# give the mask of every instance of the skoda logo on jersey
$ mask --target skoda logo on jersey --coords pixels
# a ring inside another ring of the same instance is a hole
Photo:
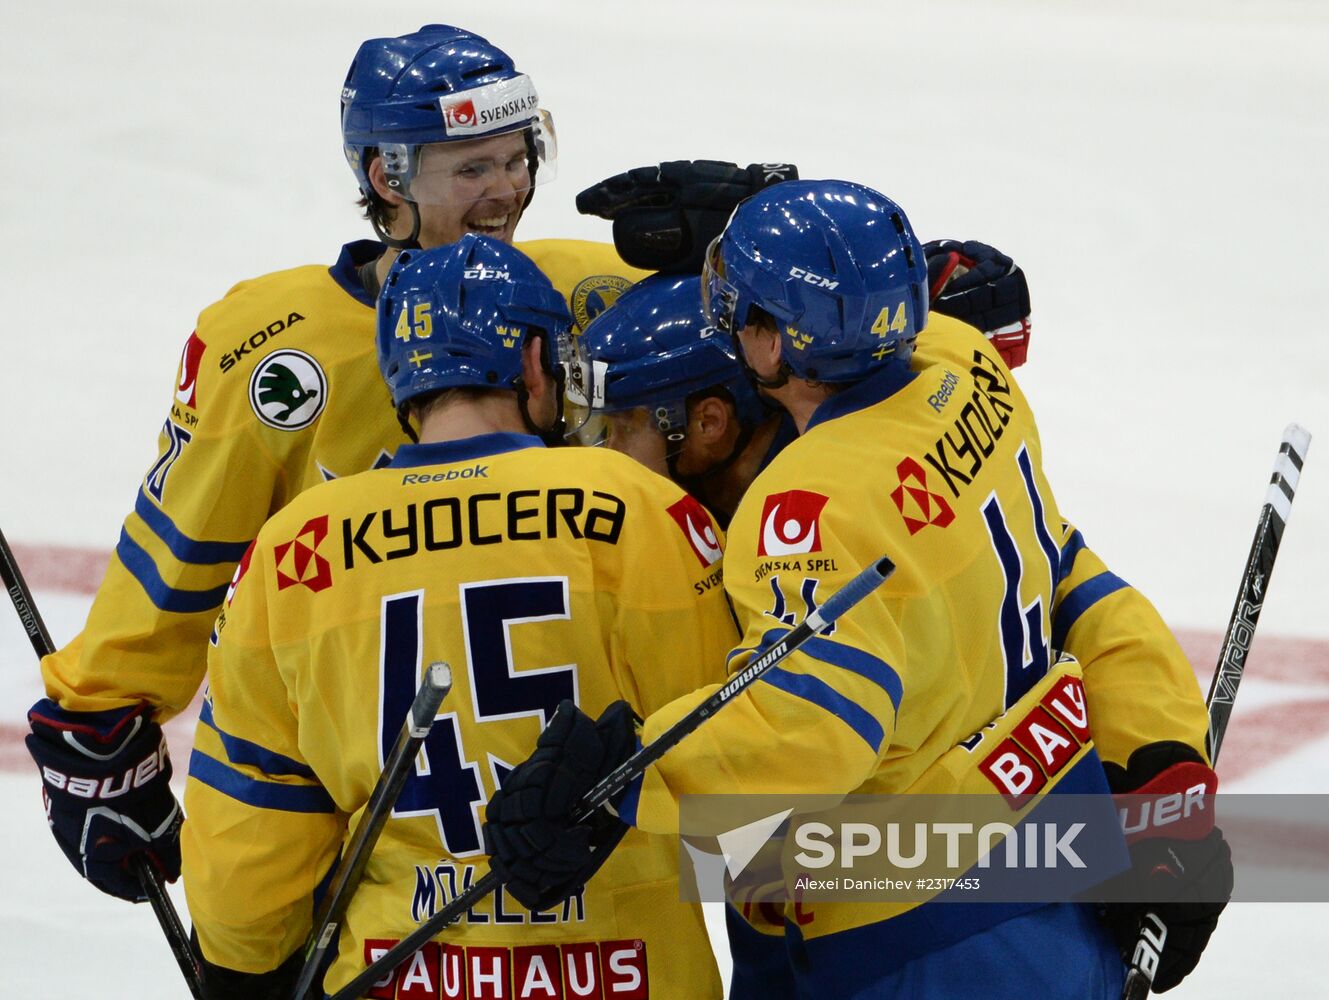
[[[330,563],[327,559],[318,554],[318,549],[328,534],[328,515],[322,515],[308,520],[291,541],[279,544],[273,550],[275,562],[278,592],[299,584],[316,593],[331,587],[333,582]]]
[[[929,525],[945,528],[955,520],[954,510],[944,497],[928,489],[925,469],[913,458],[905,458],[896,466],[900,484],[890,495],[905,523],[911,536]]]
[[[584,330],[591,320],[607,309],[631,286],[632,282],[622,276],[609,274],[590,275],[578,283],[574,288],[570,298],[573,316],[578,330]]]
[[[678,524],[689,544],[703,566],[709,567],[719,560],[723,552],[711,519],[699,502],[689,495],[685,495],[666,510]]]
[[[249,397],[254,412],[263,423],[278,430],[294,431],[302,429],[313,423],[325,408],[327,397],[327,378],[316,360],[304,352],[293,350],[279,350],[265,357],[254,369],[249,384]]]
[[[800,490],[792,490],[768,496],[764,501],[758,545],[758,556],[781,556],[822,551],[819,524],[820,514],[830,498],[818,493]]]

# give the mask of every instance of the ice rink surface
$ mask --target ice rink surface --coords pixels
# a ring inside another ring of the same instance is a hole
[[[877,186],[904,205],[922,238],[981,238],[1009,252],[1030,275],[1035,323],[1029,364],[1018,374],[1039,415],[1049,473],[1061,507],[1118,573],[1149,594],[1176,628],[1211,634],[1226,623],[1281,429],[1294,419],[1316,434],[1221,769],[1227,790],[1329,791],[1329,671],[1323,566],[1329,547],[1329,355],[1320,254],[1329,219],[1323,176],[1329,141],[1329,7],[1313,0],[1080,3],[959,0],[943,5],[870,2],[438,4],[228,0],[212,4],[68,1],[0,6],[0,132],[12,166],[0,195],[2,356],[0,363],[0,525],[13,543],[109,550],[155,451],[181,348],[199,311],[240,279],[300,263],[333,261],[341,242],[369,234],[354,210],[354,182],[342,159],[333,109],[349,59],[364,36],[404,33],[428,21],[457,21],[501,44],[534,79],[559,128],[559,179],[539,191],[519,235],[609,239],[608,224],[575,214],[574,193],[611,172],[664,159],[792,160],[806,177],[844,177]],[[0,608],[0,797],[8,815],[0,860],[0,950],[7,996],[150,998],[184,994],[149,910],[107,900],[79,883],[45,831],[36,779],[18,740],[24,710],[41,692],[29,649],[10,612]],[[1328,906],[1231,906],[1198,972],[1171,996],[1224,998],[1329,995]],[[75,634],[87,607],[86,584],[38,592],[58,642]]]

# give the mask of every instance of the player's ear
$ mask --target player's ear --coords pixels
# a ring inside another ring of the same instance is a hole
[[[542,336],[531,335],[526,337],[522,350],[522,380],[533,404],[542,401],[547,394],[551,395],[556,389],[553,377],[543,369],[542,358],[544,341]]]
[[[371,160],[367,172],[368,177],[377,195],[390,205],[394,207],[403,204],[405,199],[388,185],[381,155],[374,155]]]
[[[740,334],[740,347],[749,367],[761,377],[773,377],[780,369],[783,347],[781,333],[772,325],[749,323]]]
[[[736,418],[732,406],[725,400],[717,396],[707,396],[693,402],[689,418],[689,435],[694,436],[704,445],[709,446],[721,443],[728,437],[729,428]]]

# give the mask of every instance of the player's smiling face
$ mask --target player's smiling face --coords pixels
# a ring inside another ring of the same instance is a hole
[[[419,165],[411,185],[411,195],[416,200],[421,220],[419,243],[427,248],[454,243],[469,231],[511,243],[530,185],[525,134],[517,132],[494,137],[464,142],[430,144],[421,150]]]

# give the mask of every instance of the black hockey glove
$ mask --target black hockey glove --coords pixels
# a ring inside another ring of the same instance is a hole
[[[1010,369],[1018,367],[1026,361],[1030,331],[1030,296],[1024,272],[1008,257],[991,246],[975,241],[938,240],[923,244],[928,267],[931,310],[962,321],[980,330],[997,348]]]
[[[580,213],[612,220],[614,245],[623,260],[634,267],[668,273],[701,274],[706,248],[725,226],[735,207],[744,199],[771,184],[798,178],[797,167],[787,163],[756,163],[743,168],[734,163],[706,160],[679,160],[633,169],[609,178],[577,194],[576,205]]]
[[[1156,939],[1161,936],[1162,950],[1143,957],[1145,966],[1156,962],[1152,990],[1159,994],[1176,986],[1195,968],[1233,890],[1231,850],[1213,821],[1217,777],[1193,749],[1181,743],[1154,743],[1134,751],[1126,769],[1110,763],[1104,766],[1127,826],[1131,868],[1103,886],[1106,902],[1100,912],[1129,965],[1133,960],[1146,914],[1154,914],[1163,925],[1162,933],[1152,919],[1146,925]]]
[[[183,814],[169,784],[172,768],[162,729],[148,717],[148,706],[93,713],[66,712],[50,699],[41,699],[28,713],[31,731],[25,742],[40,771],[48,822],[59,845],[79,873],[104,892],[133,902],[147,899],[127,861],[136,854],[146,856],[168,882],[179,878],[181,861],[179,837]]]
[[[598,870],[629,828],[605,808],[598,809],[586,823],[574,825],[570,820],[584,795],[637,748],[634,714],[625,701],[614,702],[595,721],[565,699],[539,737],[534,754],[508,774],[486,808],[485,843],[492,870],[502,879],[512,896],[532,910],[546,910],[572,895]]]

